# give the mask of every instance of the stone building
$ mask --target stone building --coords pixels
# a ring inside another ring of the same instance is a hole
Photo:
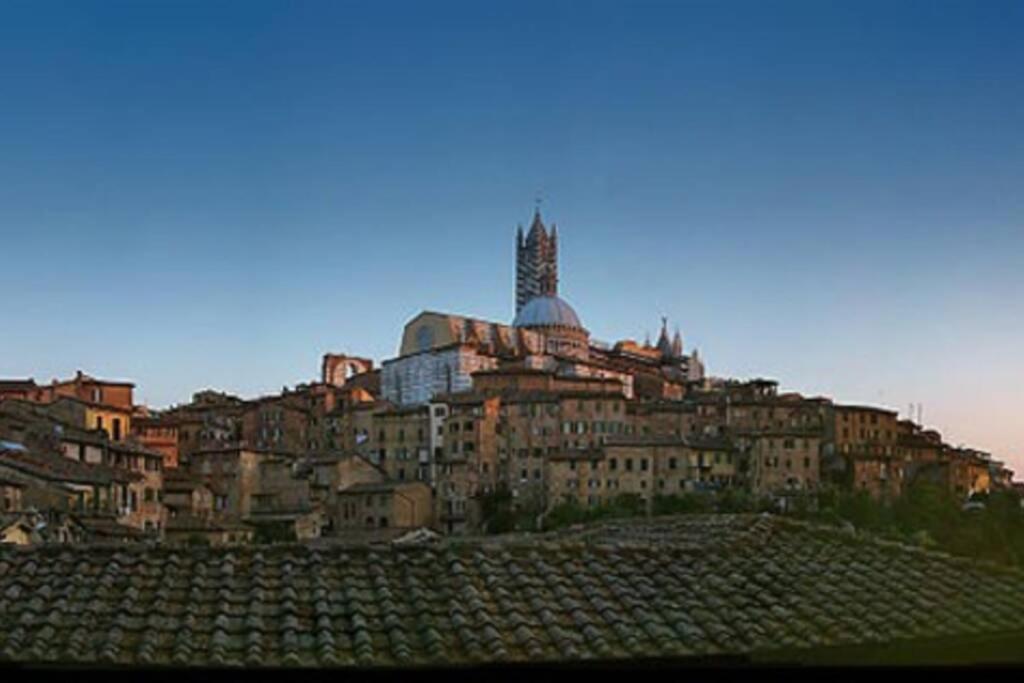
[[[0,479],[0,511],[5,513],[23,510],[22,496],[22,492],[26,486],[25,483],[9,479]]]
[[[308,436],[311,423],[311,412],[287,395],[265,397],[247,402],[241,414],[241,443],[259,449],[273,449],[290,452],[300,452],[308,450],[311,446]]]
[[[0,442],[0,478],[19,489],[17,502],[23,510],[31,508],[42,512],[71,513],[81,517],[93,515],[108,517],[112,523],[130,513],[124,507],[129,487],[142,479],[141,475],[99,464],[82,463],[62,456],[59,452],[43,452],[10,442]]]
[[[805,493],[817,491],[820,485],[820,452],[821,436],[819,432],[810,429],[794,428],[772,428],[744,435],[743,441],[749,444],[748,452],[748,478],[752,491],[759,494],[785,497],[790,494]]]
[[[26,379],[0,379],[0,401],[7,399],[15,399],[34,402],[42,402],[45,392],[45,388],[41,387],[35,382],[34,378]]]
[[[219,521],[244,522],[256,527],[285,529],[299,539],[320,536],[320,526],[325,523],[320,513],[313,509],[308,478],[296,475],[300,459],[297,454],[245,447],[230,447],[200,451],[193,454],[189,463],[189,473],[211,488],[214,494],[214,520]]]
[[[152,415],[142,416],[136,415],[132,421],[132,432],[136,440],[148,449],[162,454],[164,459],[164,469],[173,469],[178,467],[179,457],[179,440],[178,425],[175,419]]]
[[[431,457],[429,409],[427,405],[390,406],[373,412],[373,427],[370,433],[370,460],[382,468],[389,478],[399,481],[428,479]]]
[[[903,492],[911,457],[906,446],[900,444],[901,439],[906,440],[895,411],[869,406],[836,404],[831,407],[830,441],[823,452],[832,480],[844,487],[865,491],[875,499],[892,500]]]
[[[498,450],[499,416],[500,399],[471,392],[438,396],[431,405],[433,434],[431,444],[434,449],[432,466],[435,497],[435,518],[442,529],[448,533],[459,533],[478,526],[480,519],[479,500],[480,496],[494,491],[500,478]]]
[[[107,445],[104,463],[113,468],[133,473],[136,477],[133,483],[128,486],[125,504],[119,519],[120,523],[148,532],[161,533],[166,523],[166,514],[162,503],[163,489],[163,455],[131,442],[112,442]]]
[[[347,531],[380,529],[395,530],[408,530],[431,526],[433,522],[433,508],[430,487],[421,482],[408,482],[384,481],[376,483],[369,482],[353,484],[338,491],[334,523],[339,534],[344,535]]]
[[[112,441],[105,430],[84,428],[64,420],[66,413],[60,409],[61,402],[78,400],[62,398],[50,404],[35,404],[18,400],[7,400],[0,404],[0,436],[25,445],[30,461],[40,457],[39,465],[44,465],[56,458],[58,462],[53,467],[69,476],[73,474],[88,482],[97,477],[109,485],[109,491],[75,488],[76,496],[81,493],[85,500],[103,502],[98,511],[115,515],[119,524],[158,535],[163,525],[162,508],[159,501],[162,486],[163,456],[129,440]],[[49,504],[59,510],[66,509],[58,497],[47,495],[39,503],[44,510]],[[85,509],[92,510],[94,506],[87,504]],[[113,471],[112,478],[103,473]]]

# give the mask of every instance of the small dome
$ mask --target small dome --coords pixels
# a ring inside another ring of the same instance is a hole
[[[514,327],[523,327],[560,326],[580,329],[584,329],[577,315],[571,306],[564,300],[556,296],[539,296],[530,300],[519,312],[512,323]]]

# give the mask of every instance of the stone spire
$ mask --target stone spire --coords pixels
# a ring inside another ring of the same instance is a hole
[[[672,356],[672,346],[667,333],[667,318],[662,316],[662,326],[659,338],[656,347],[661,353],[664,358],[668,358]]]
[[[682,336],[677,325],[672,342],[672,353],[674,357],[679,358],[683,357],[683,349],[684,351]]]

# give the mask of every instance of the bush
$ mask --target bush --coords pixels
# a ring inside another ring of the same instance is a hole
[[[873,500],[864,492],[824,492],[818,496],[819,511],[809,517],[838,526],[847,521],[857,527],[924,547],[933,547],[954,554],[1019,566],[1024,564],[1024,513],[1020,506],[1020,497],[1013,492],[994,492],[978,498],[985,499],[985,509],[963,512],[962,502],[943,487],[922,481],[908,488],[901,497],[890,504]]]
[[[592,522],[604,519],[636,517],[645,514],[645,505],[643,499],[637,494],[622,494],[608,502],[594,507],[586,507],[582,506],[574,500],[560,504],[551,509],[544,518],[543,529],[548,530],[555,529],[576,524]]]
[[[185,542],[187,546],[196,546],[201,547],[210,545],[209,541],[206,537],[195,533],[191,533],[187,538]]]
[[[727,488],[718,493],[716,497],[716,511],[723,513],[744,513],[756,511],[758,507],[758,501],[754,496],[739,488]]]
[[[710,494],[694,493],[686,493],[667,496],[656,496],[653,500],[653,511],[655,515],[678,514],[705,513],[714,511],[714,501]]]
[[[271,523],[261,524],[256,527],[254,533],[254,542],[258,544],[289,543],[293,543],[297,541],[294,525],[287,522],[281,523]]]

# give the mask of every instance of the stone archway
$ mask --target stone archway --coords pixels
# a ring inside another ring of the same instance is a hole
[[[338,387],[343,386],[354,376],[373,370],[373,362],[369,359],[348,356],[343,354],[325,354],[323,358],[321,378],[323,383]]]

